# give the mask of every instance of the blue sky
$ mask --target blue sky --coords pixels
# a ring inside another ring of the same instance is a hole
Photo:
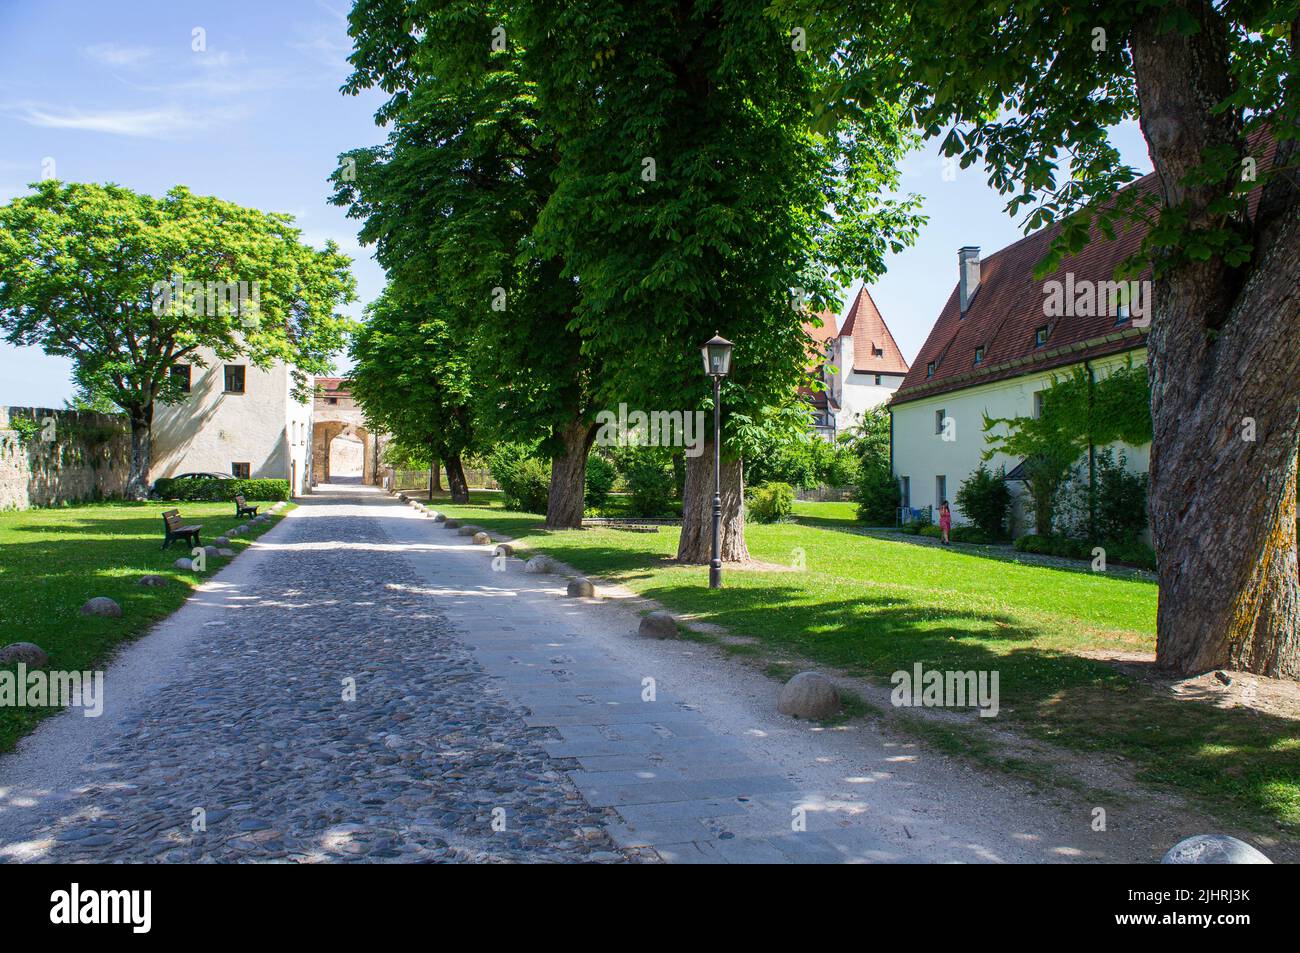
[[[347,0],[133,0],[129,2],[0,0],[0,204],[24,193],[52,162],[55,176],[70,181],[110,181],[158,195],[177,183],[241,204],[294,215],[306,241],[318,246],[331,237],[353,258],[360,300],[351,310],[354,315],[382,289],[383,272],[356,240],[356,224],[327,202],[327,179],[341,151],[382,141],[383,133],[372,121],[383,94],[346,97],[337,91],[348,74]],[[872,293],[906,357],[913,358],[956,281],[956,249],[971,243],[991,252],[1022,237],[1019,225],[1003,211],[1004,199],[988,188],[980,168],[967,169],[945,182],[941,158],[933,144],[906,160],[901,190],[923,194],[930,221],[915,247],[890,259],[888,274],[872,285]],[[0,343],[0,404],[59,407],[72,393],[67,361]],[[1115,140],[1128,162],[1145,171],[1151,167],[1136,126],[1115,130]],[[195,29],[202,29],[205,50],[195,50]]]

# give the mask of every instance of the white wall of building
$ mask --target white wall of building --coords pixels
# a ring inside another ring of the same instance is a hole
[[[835,416],[837,432],[842,433],[855,427],[864,412],[887,402],[902,383],[905,374],[878,374],[853,370],[855,357],[852,336],[843,336],[833,339],[830,363],[836,370],[828,375],[830,395],[840,406]]]
[[[153,425],[153,453],[150,480],[198,470],[232,474],[234,463],[248,463],[251,479],[297,479],[293,491],[301,493],[310,472],[311,402],[301,403],[292,396],[292,377],[287,367],[279,363],[265,370],[252,366],[243,358],[225,363],[205,349],[200,355],[207,366],[191,365],[191,392],[175,405],[156,404]],[[243,394],[225,392],[225,367],[227,363],[245,366],[245,385]]]
[[[979,465],[987,445],[983,428],[984,416],[997,417],[1031,416],[1034,412],[1034,394],[1072,370],[1067,366],[1036,374],[970,387],[899,405],[893,409],[893,465],[895,477],[908,479],[910,507],[917,508],[932,506],[936,518],[940,501],[938,476],[946,478],[944,492],[952,507],[955,524],[967,522],[954,503],[959,487]],[[1090,361],[1098,379],[1130,362],[1141,367],[1146,362],[1146,349],[1142,349]],[[1147,472],[1150,444],[1142,447],[1115,446],[1125,452],[1129,471]],[[987,463],[992,468],[1003,466],[1009,472],[1022,461],[998,452]],[[952,439],[945,439],[939,421],[940,416],[949,420],[948,434]]]

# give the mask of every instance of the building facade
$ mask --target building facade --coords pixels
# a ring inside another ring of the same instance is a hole
[[[863,413],[889,401],[906,377],[909,367],[865,284],[854,297],[837,331],[836,316],[828,312],[817,315],[822,321],[822,328],[808,327],[809,332],[825,348],[826,360],[820,371],[824,389],[810,394],[814,405],[816,430],[830,440],[856,426]]]
[[[1139,247],[1143,233],[1136,228],[1109,240],[1097,235],[1081,252],[1063,259],[1054,273],[1036,280],[1033,269],[1044,257],[1059,228],[1054,226],[1035,233],[983,260],[974,245],[959,249],[957,283],[915,361],[891,401],[893,474],[898,478],[904,508],[937,510],[942,500],[949,500],[955,523],[967,522],[953,500],[960,486],[981,463],[987,447],[983,418],[1035,417],[1041,409],[1040,392],[1081,366],[1097,380],[1125,365],[1145,366],[1150,302],[1146,276],[1115,291],[1116,268]],[[1139,447],[1115,446],[1125,454],[1128,470],[1147,472],[1150,445]],[[996,453],[987,464],[1012,474],[1023,461]],[[1013,515],[1013,532],[1031,531],[1020,499]],[[1024,489],[1013,480],[1012,491],[1020,498]],[[1145,179],[1133,187],[1151,187]]]
[[[155,405],[150,480],[196,472],[228,473],[239,478],[289,480],[292,494],[309,493],[312,467],[313,402],[295,398],[291,370],[280,362],[263,370],[242,359],[227,363],[206,349],[199,352],[201,364],[195,361],[175,364],[171,372],[181,380],[184,397],[179,403]]]

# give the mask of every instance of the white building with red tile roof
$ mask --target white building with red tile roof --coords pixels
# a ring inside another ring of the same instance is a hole
[[[966,521],[953,502],[959,487],[980,464],[987,445],[983,419],[1037,415],[1040,405],[1039,393],[1081,365],[1097,379],[1129,364],[1145,366],[1147,327],[1151,305],[1146,274],[1112,293],[1117,266],[1138,249],[1145,229],[1137,226],[1108,240],[1098,234],[1078,253],[1064,258],[1053,272],[1038,280],[1033,270],[1045,256],[1060,226],[1054,224],[982,259],[978,247],[966,246],[958,251],[957,283],[911,368],[890,402],[892,462],[905,505],[917,510],[950,501],[956,522]],[[1146,472],[1150,445],[1123,448],[1130,471]],[[1022,460],[997,454],[988,463],[1012,473]],[[1013,531],[1032,531],[1022,516]],[[1134,184],[1134,188],[1152,188],[1149,177]]]
[[[809,392],[813,402],[818,431],[829,438],[855,427],[864,412],[888,401],[903,382],[909,367],[865,284],[853,299],[841,323],[829,312],[820,313],[821,328],[805,325],[810,334],[825,347],[826,361],[821,371],[825,390]]]

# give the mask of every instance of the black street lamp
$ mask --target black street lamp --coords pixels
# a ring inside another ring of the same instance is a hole
[[[721,588],[722,562],[720,557],[721,505],[720,424],[720,382],[729,372],[733,345],[715,332],[715,336],[703,345],[701,349],[706,374],[712,378],[713,386],[714,421],[714,453],[715,491],[713,499],[713,512],[709,588],[714,589]]]

